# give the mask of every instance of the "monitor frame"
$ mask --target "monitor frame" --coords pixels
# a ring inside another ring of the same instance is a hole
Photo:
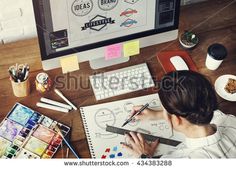
[[[71,49],[68,49],[51,54],[48,55],[46,51],[46,46],[44,34],[44,29],[43,31],[44,26],[40,15],[40,0],[33,0],[33,4],[35,17],[37,30],[39,43],[40,50],[42,61],[56,58],[68,55],[85,51],[92,50],[98,48],[99,48],[113,44],[125,42],[131,40],[142,38],[149,36],[160,34],[165,32],[172,31],[178,29],[179,22],[180,8],[180,0],[176,0],[175,9],[174,25],[172,26],[167,27],[153,30],[146,31],[125,36],[99,42],[78,47],[75,47]]]

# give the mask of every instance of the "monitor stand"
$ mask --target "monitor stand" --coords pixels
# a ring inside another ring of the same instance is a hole
[[[103,56],[102,58],[100,58],[92,60],[89,61],[90,65],[91,68],[94,69],[98,69],[111,66],[114,65],[124,63],[129,61],[130,57],[121,57],[116,59],[106,60],[105,59]]]

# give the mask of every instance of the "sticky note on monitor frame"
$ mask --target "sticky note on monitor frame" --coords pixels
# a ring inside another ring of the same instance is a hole
[[[105,48],[105,60],[109,60],[117,58],[120,58],[122,55],[122,44],[120,43],[118,44],[110,45]]]
[[[70,55],[72,56],[65,57],[60,59],[60,62],[62,69],[63,74],[70,72],[72,72],[78,70],[79,70],[79,68],[78,57],[75,55]]]
[[[140,41],[138,40],[134,41],[132,41],[125,43],[124,42],[123,48],[124,52],[124,56],[127,57],[136,55],[140,54]]]

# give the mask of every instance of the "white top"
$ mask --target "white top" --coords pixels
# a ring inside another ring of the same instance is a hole
[[[232,115],[227,115],[218,110],[214,112],[214,116],[211,122],[211,124],[215,124],[217,128],[217,130],[215,134],[205,137],[192,139],[194,138],[186,138],[184,142],[177,146],[175,150],[166,155],[163,155],[162,158],[231,158],[236,157],[236,117]]]

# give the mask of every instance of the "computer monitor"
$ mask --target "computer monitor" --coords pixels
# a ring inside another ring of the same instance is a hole
[[[177,38],[178,34],[179,11],[180,5],[180,0],[33,0],[33,3],[38,35],[41,54],[43,69],[48,70],[60,67],[60,58],[72,54],[76,54],[78,57],[80,62],[89,61],[92,68],[96,69],[128,61],[130,57],[123,57],[107,61],[104,58],[105,47],[112,44],[123,43],[137,39],[140,40],[140,48],[145,47],[173,40]]]

